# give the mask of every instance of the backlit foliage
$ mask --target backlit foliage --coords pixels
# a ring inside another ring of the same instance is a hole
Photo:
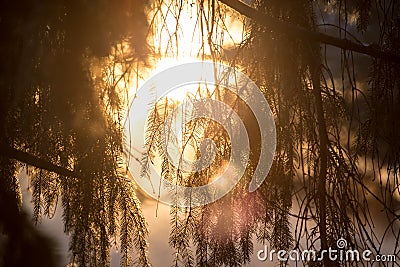
[[[245,176],[233,191],[217,202],[198,208],[172,208],[170,244],[176,251],[175,264],[187,266],[241,266],[249,262],[255,240],[268,244],[275,249],[318,249],[336,246],[336,240],[344,237],[352,248],[369,249],[375,253],[391,252],[399,258],[398,209],[399,133],[396,117],[399,113],[398,78],[394,77],[399,67],[398,63],[375,59],[365,61],[372,66],[369,82],[365,76],[359,78],[356,60],[363,62],[359,56],[348,51],[332,49],[244,18],[217,1],[202,1],[190,5],[197,17],[197,25],[204,25],[193,33],[201,35],[204,44],[199,52],[202,58],[210,57],[241,68],[256,82],[271,106],[277,129],[277,149],[271,171],[261,188],[255,193],[247,192],[248,181],[258,161],[259,134],[258,125],[247,107],[233,96],[216,89],[211,97],[229,103],[244,121],[249,134],[251,153]],[[348,30],[363,32],[380,22],[380,38],[369,40],[386,51],[397,51],[398,22],[395,18],[400,6],[392,1],[380,1],[376,7],[356,1],[256,1],[253,6],[264,14],[312,31],[332,28],[344,38],[355,38]],[[185,144],[197,143],[203,138],[211,138],[216,144],[218,157],[226,159],[230,143],[224,132],[218,131],[212,123],[205,121],[193,121],[184,128]],[[164,157],[161,174],[179,184],[196,186],[213,178],[224,165],[219,163],[204,171],[185,176],[178,170],[169,167],[168,160]],[[243,21],[242,41],[227,47],[217,36],[229,34],[229,17]],[[157,119],[153,116],[149,117],[148,135],[156,136],[173,107],[159,106]],[[188,6],[184,3],[166,1],[159,5],[168,6],[162,17],[167,21],[168,14],[174,14],[179,26],[179,16]],[[151,155],[162,151],[161,137],[146,140]],[[320,23],[325,17],[336,18],[340,21],[338,26]],[[169,37],[176,42],[180,41],[178,31]],[[384,230],[375,228],[375,224],[383,225]],[[384,216],[379,215],[377,207],[383,211]],[[196,98],[188,95],[189,101]],[[339,56],[332,61],[332,55]]]
[[[33,218],[39,223],[43,215],[52,218],[56,208],[62,208],[65,232],[70,236],[71,263],[81,266],[110,266],[110,247],[115,244],[121,252],[121,266],[151,266],[147,254],[147,227],[124,158],[124,119],[132,93],[129,87],[137,81],[149,55],[155,61],[168,57],[178,59],[185,57],[222,62],[241,69],[256,83],[270,104],[277,130],[277,147],[272,168],[264,184],[255,192],[249,194],[247,187],[259,158],[260,131],[253,114],[241,100],[221,88],[211,91],[197,91],[186,98],[210,97],[230,104],[244,122],[249,135],[251,152],[244,177],[232,191],[222,199],[203,207],[171,208],[171,229],[169,244],[176,252],[173,264],[177,266],[242,266],[249,263],[257,241],[274,249],[314,249],[336,247],[336,239],[345,238],[352,249],[371,249],[374,254],[391,253],[399,259],[399,199],[400,125],[399,62],[361,56],[348,50],[332,48],[253,21],[232,10],[218,0],[182,1],[144,0],[98,1],[46,1],[1,2],[0,17],[0,91],[0,146],[17,149],[45,162],[73,171],[73,175],[49,172],[40,167],[27,167],[33,199]],[[310,31],[327,31],[333,35],[359,42],[358,38],[378,49],[398,53],[400,42],[399,2],[387,0],[366,1],[356,0],[317,1],[305,0],[257,0],[244,1],[263,14]],[[150,113],[146,137],[149,159],[142,160],[142,177],[148,175],[149,160],[157,163],[163,177],[177,184],[195,186],[209,183],[223,167],[230,154],[230,141],[225,130],[215,122],[202,119],[192,121],[184,127],[183,139],[188,147],[192,147],[198,158],[200,139],[211,138],[217,146],[216,160],[210,167],[195,173],[186,173],[172,165],[162,150],[163,142],[175,136],[163,136],[160,129],[178,100],[163,98]],[[0,227],[9,240],[18,240],[22,228],[21,199],[18,171],[24,162],[18,162],[3,151],[0,155]],[[7,264],[14,266],[20,263],[22,247],[9,241]],[[193,25],[189,33],[183,30],[184,25]],[[302,263],[310,265],[333,263]],[[194,17],[195,24],[188,23]]]
[[[145,27],[147,23],[144,11],[145,1],[99,1],[95,2],[79,1],[24,1],[20,3],[6,1],[1,4],[1,33],[2,37],[0,53],[1,67],[1,143],[26,152],[48,162],[74,171],[75,177],[60,175],[33,167],[28,167],[34,209],[33,216],[36,223],[44,216],[53,217],[56,208],[62,208],[65,232],[70,236],[71,261],[81,266],[108,266],[110,262],[110,246],[118,241],[118,248],[122,253],[121,266],[149,266],[147,255],[147,228],[145,220],[141,213],[139,201],[136,197],[134,184],[128,177],[123,157],[123,100],[125,89],[120,86],[119,79],[124,79],[124,72],[132,64],[146,58]],[[17,162],[2,160],[1,170],[11,170],[3,175],[1,191],[11,191],[6,199],[1,200],[3,206],[14,202],[21,203],[19,187],[15,169],[21,167]],[[22,261],[20,247],[7,256],[10,265],[15,266]],[[19,217],[11,217],[0,222],[16,232],[23,230],[11,226]]]

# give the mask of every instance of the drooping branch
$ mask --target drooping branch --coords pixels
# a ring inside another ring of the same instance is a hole
[[[32,166],[58,174],[63,176],[72,177],[79,177],[79,174],[66,168],[56,165],[48,161],[42,159],[23,151],[21,151],[3,144],[0,144],[0,149],[4,155],[9,158],[14,159]]]
[[[375,58],[379,58],[394,62],[400,63],[400,55],[386,51],[384,51],[378,46],[374,44],[368,45],[359,44],[346,39],[342,39],[319,32],[310,30],[293,24],[282,21],[262,13],[238,0],[218,0],[221,2],[232,8],[241,14],[251,19],[264,26],[277,31],[285,32],[296,38],[301,38],[310,41],[310,40],[337,47],[343,49],[367,55]]]
[[[327,193],[326,186],[328,162],[328,144],[329,142],[323,104],[320,79],[321,73],[320,56],[319,58],[318,48],[314,48],[315,51],[311,51],[311,77],[315,102],[316,106],[318,130],[320,153],[320,168],[317,180],[317,190],[318,206],[319,220],[318,225],[320,233],[321,245],[321,249],[328,249],[327,226],[326,201]],[[332,266],[328,259],[324,259],[324,266]]]

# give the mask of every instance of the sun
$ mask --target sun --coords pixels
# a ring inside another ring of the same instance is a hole
[[[153,11],[148,13],[148,18],[150,29],[147,42],[151,48],[152,53],[150,54],[146,65],[137,70],[138,76],[132,77],[128,103],[132,103],[128,112],[134,107],[135,115],[127,118],[127,134],[131,139],[144,141],[141,125],[148,125],[149,108],[144,101],[137,101],[140,89],[146,87],[147,81],[159,73],[178,65],[196,62],[214,62],[219,57],[218,63],[224,63],[217,54],[221,54],[223,49],[230,49],[244,40],[244,21],[235,17],[233,13],[220,11],[224,18],[217,16],[213,17],[212,12],[197,2],[167,0],[159,2],[155,1]],[[156,95],[157,100],[162,104],[162,97],[172,99],[176,106],[182,103],[188,98],[197,98],[213,97],[214,87],[209,85],[191,84],[175,88],[164,95]],[[177,142],[179,146],[184,148],[180,152],[188,161],[196,161],[197,145],[183,145],[184,134],[177,131]],[[160,173],[162,162],[157,162],[161,159],[159,155],[154,158],[155,172]],[[133,164],[136,164],[135,160],[140,161],[142,155],[133,149],[132,151]],[[181,122],[178,118],[174,123],[176,127],[180,126]],[[144,146],[144,142],[137,145],[136,149],[140,149]],[[220,181],[217,186],[224,187],[224,182]],[[147,188],[149,192],[154,189],[152,185]]]
[[[149,59],[148,66],[141,69],[141,77],[134,77],[138,80],[133,83],[132,89],[130,94],[132,99],[140,86],[144,84],[147,79],[164,70],[177,65],[198,61],[211,61],[215,60],[215,54],[221,54],[223,49],[230,49],[243,42],[245,35],[245,22],[244,18],[229,10],[221,10],[224,6],[217,7],[220,14],[217,16],[206,6],[200,4],[195,1],[181,1],[167,0],[165,1],[154,1],[152,8],[148,15],[149,29],[147,42],[153,52]],[[188,92],[193,92],[193,87],[172,92],[167,96],[176,100],[181,100],[186,97]]]

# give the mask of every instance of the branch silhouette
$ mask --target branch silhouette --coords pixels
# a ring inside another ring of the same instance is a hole
[[[7,157],[11,158],[35,167],[52,172],[58,174],[62,176],[73,177],[79,178],[81,176],[75,172],[61,166],[57,165],[26,152],[7,146],[3,144],[0,144],[0,148]]]
[[[363,45],[356,43],[348,39],[343,38],[339,38],[316,31],[313,31],[300,26],[283,21],[262,13],[242,2],[237,0],[218,0],[221,2],[247,17],[268,28],[285,32],[294,37],[315,41],[347,50],[367,55],[374,58],[378,58],[398,63],[400,63],[400,55],[382,50],[383,49],[376,44]]]

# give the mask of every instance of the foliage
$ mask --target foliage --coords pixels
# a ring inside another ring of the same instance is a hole
[[[216,202],[200,208],[171,208],[171,224],[170,245],[176,249],[176,266],[180,261],[186,266],[241,266],[248,263],[253,250],[254,237],[276,249],[302,248],[313,249],[336,247],[336,240],[344,237],[352,248],[369,249],[376,254],[388,251],[387,242],[394,245],[389,248],[398,258],[398,197],[399,127],[397,121],[399,96],[398,91],[398,63],[374,58],[367,63],[371,65],[370,84],[365,83],[364,76],[359,78],[357,65],[362,59],[350,51],[328,48],[294,36],[289,33],[243,19],[244,31],[242,42],[230,48],[221,43],[220,33],[229,35],[230,29],[225,27],[230,16],[241,20],[239,15],[226,10],[224,5],[216,1],[202,1],[195,5],[198,25],[213,25],[213,27],[199,26],[203,44],[199,52],[205,59],[209,50],[214,61],[224,61],[241,68],[255,81],[270,104],[275,117],[277,132],[277,150],[272,168],[263,186],[255,193],[247,193],[248,182],[258,161],[259,136],[257,123],[245,106],[237,104],[240,100],[218,89],[212,97],[232,105],[244,122],[248,131],[252,153],[245,175],[234,191]],[[330,28],[333,24],[316,25],[327,17],[336,17],[339,25],[333,25],[338,34],[347,38],[368,38],[384,51],[396,52],[398,42],[398,19],[399,5],[391,1],[380,1],[379,5],[357,1],[256,1],[254,7],[262,13],[314,32],[319,27]],[[222,164],[218,163],[204,171],[185,176],[168,166],[166,156],[162,154],[162,138],[147,139],[150,154],[163,156],[162,174],[178,184],[196,186],[212,179]],[[230,142],[225,133],[217,130],[215,125],[206,121],[196,121],[184,128],[184,142],[196,148],[201,138],[211,138],[217,146],[217,158],[228,159],[226,152]],[[154,136],[174,107],[161,107],[156,120],[150,115],[148,133]],[[164,1],[161,5],[169,6],[161,18],[167,20],[168,14],[174,14],[179,26],[179,17],[186,4]],[[364,36],[369,26],[375,29],[377,23],[380,27],[375,36]],[[377,215],[376,206],[382,209],[387,218]],[[384,234],[374,226],[378,223],[384,225]],[[170,35],[171,40],[178,39],[179,33]],[[330,60],[336,54],[340,55],[340,60]],[[190,102],[201,94],[187,97]],[[325,260],[324,265],[333,264]],[[203,135],[197,134],[201,128]]]
[[[118,242],[122,253],[121,266],[150,266],[147,254],[147,227],[123,158],[123,123],[133,70],[152,52],[158,56],[181,57],[180,31],[185,11],[197,18],[193,35],[199,35],[200,45],[194,53],[197,58],[226,62],[241,69],[254,80],[270,104],[275,120],[278,138],[274,163],[265,182],[257,192],[249,193],[246,188],[259,158],[260,130],[252,113],[242,101],[221,88],[206,92],[199,90],[187,98],[192,100],[205,96],[220,100],[232,106],[244,123],[249,134],[251,153],[245,174],[234,190],[218,201],[203,207],[171,208],[170,246],[176,250],[174,264],[189,266],[241,266],[249,263],[256,241],[277,249],[313,249],[335,247],[337,238],[346,238],[351,248],[370,249],[375,255],[385,251],[385,242],[393,242],[392,252],[399,259],[399,189],[398,178],[400,157],[399,106],[399,63],[375,58],[367,60],[345,49],[337,50],[249,20],[229,9],[219,1],[205,0],[194,2],[156,0],[148,7],[144,0],[102,1],[91,2],[73,0],[14,3],[7,1],[1,4],[0,81],[0,147],[11,147],[54,165],[72,171],[74,175],[54,173],[35,167],[28,168],[33,198],[35,222],[39,222],[42,215],[52,217],[58,205],[62,207],[65,230],[69,235],[73,262],[81,266],[108,266],[110,261],[110,245]],[[253,8],[280,21],[312,31],[325,30],[360,43],[359,38],[384,51],[399,53],[399,4],[395,1],[370,1],[348,0],[326,1],[294,1],[258,0],[251,3]],[[195,120],[186,125],[183,135],[186,145],[194,147],[199,157],[200,139],[211,138],[217,146],[216,160],[209,168],[195,173],[186,173],[173,166],[162,152],[163,141],[171,142],[175,136],[162,136],[161,127],[176,103],[164,98],[149,115],[146,142],[151,162],[159,159],[162,176],[177,184],[196,186],[209,183],[230,156],[230,141],[225,130],[216,123],[205,120]],[[0,192],[1,210],[0,224],[9,237],[14,237],[23,225],[14,223],[21,219],[21,199],[17,172],[22,165],[3,152],[0,156],[1,183]],[[243,33],[239,43],[225,41],[233,38],[228,24],[236,20],[242,21]],[[146,43],[149,34],[154,36],[153,51],[148,50]],[[149,163],[146,158],[142,162],[142,175],[147,176]],[[167,14],[176,20],[174,29],[168,29]],[[165,46],[159,31],[167,28],[168,34]],[[361,76],[364,65],[370,65],[369,76]],[[374,228],[379,224],[383,225],[384,231]],[[138,252],[137,258],[133,258],[133,249]]]
[[[144,11],[145,1],[43,1],[39,2],[27,1],[21,3],[6,1],[1,4],[1,34],[2,38],[0,50],[1,70],[1,141],[3,145],[19,149],[48,162],[74,171],[75,177],[69,177],[33,167],[28,168],[33,197],[34,219],[38,223],[43,215],[52,217],[58,204],[62,206],[66,233],[70,235],[70,249],[72,253],[72,261],[81,266],[108,266],[110,261],[110,245],[119,237],[122,255],[121,266],[131,266],[134,259],[139,266],[148,266],[147,251],[147,229],[132,182],[127,176],[122,147],[123,140],[121,119],[124,115],[122,102],[124,89],[118,83],[123,75],[116,72],[117,66],[124,71],[134,62],[145,58],[146,49],[144,28],[147,22]],[[15,172],[2,174],[2,195],[6,191],[11,193],[4,205],[21,202],[17,177]],[[2,160],[1,170],[21,167],[15,163]],[[2,220],[2,224],[11,224],[19,218],[12,217],[10,221]],[[133,253],[134,248],[138,253],[137,260]]]

